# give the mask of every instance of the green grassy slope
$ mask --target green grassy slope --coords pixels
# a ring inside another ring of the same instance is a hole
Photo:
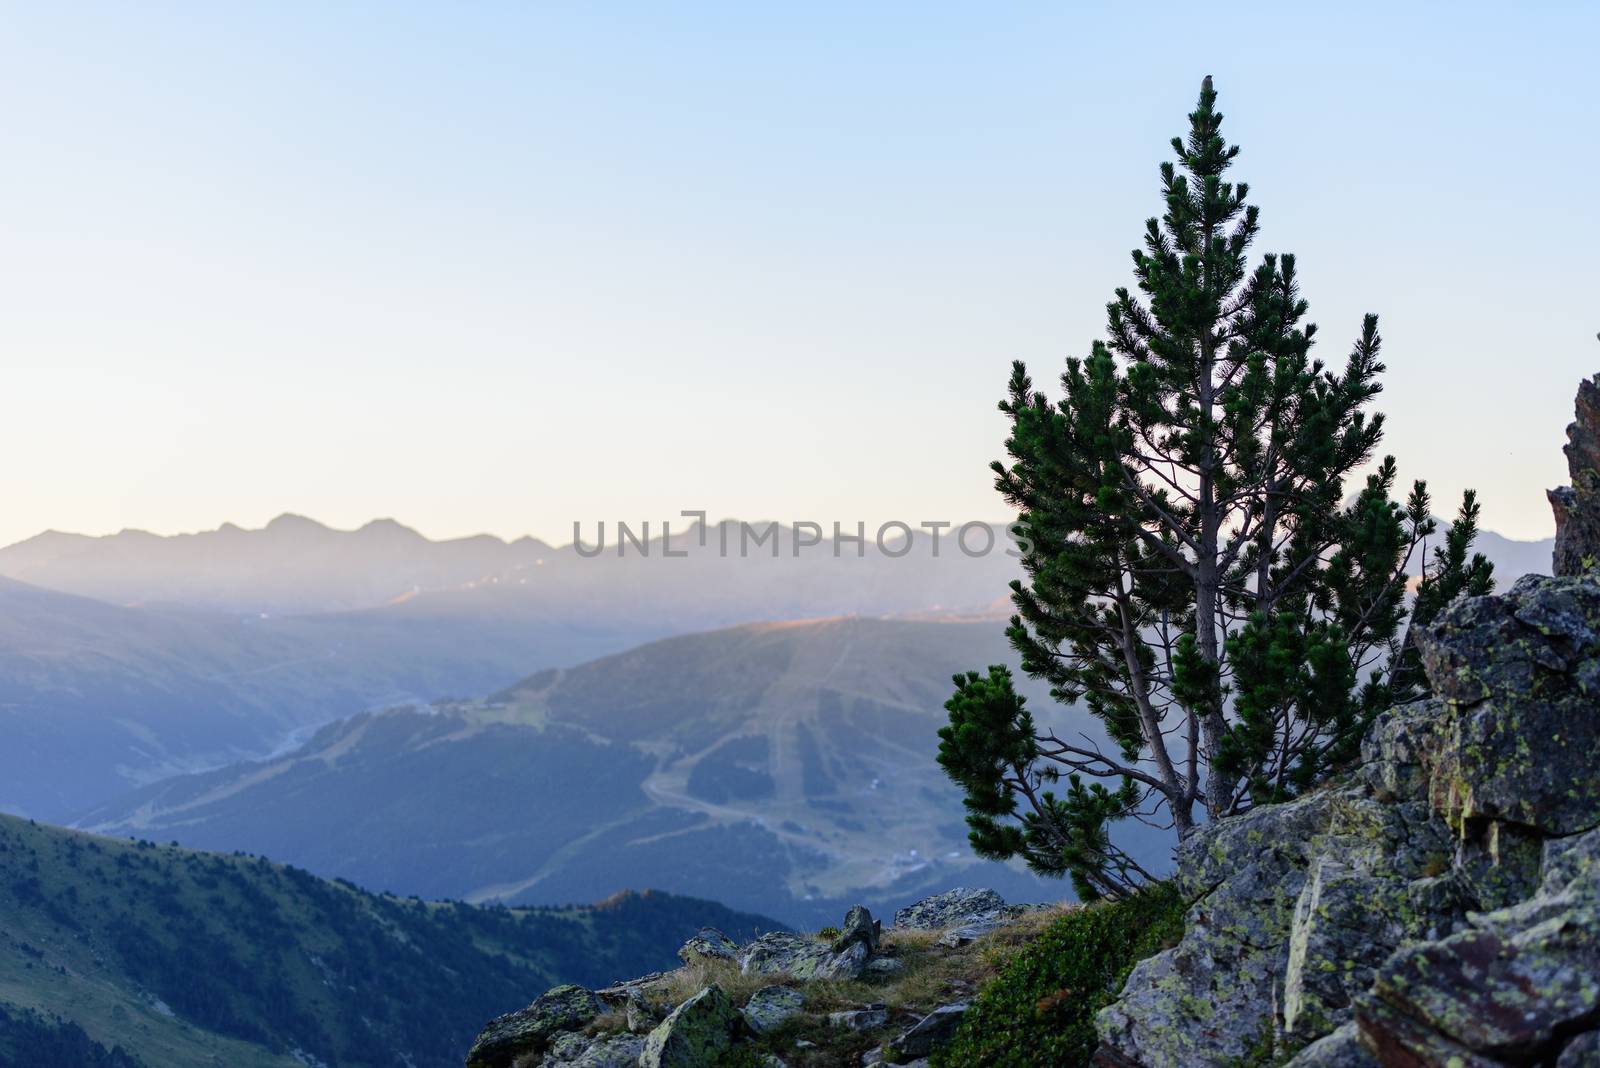
[[[92,1043],[121,1050],[149,1067],[228,1066],[457,1066],[482,1023],[563,980],[595,984],[671,964],[676,946],[701,923],[747,932],[776,924],[710,903],[658,894],[626,895],[589,908],[487,909],[374,895],[269,861],[96,837],[0,816],[0,1005],[10,1022],[0,1029],[0,1064],[8,1042],[34,1041],[57,1015],[80,1028]]]

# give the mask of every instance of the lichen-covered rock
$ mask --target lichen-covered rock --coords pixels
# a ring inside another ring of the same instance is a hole
[[[1563,1049],[1555,1064],[1555,1068],[1600,1068],[1600,1032],[1592,1031],[1580,1035],[1569,1042]]]
[[[646,1038],[638,1058],[638,1068],[711,1068],[719,1055],[733,1044],[742,1022],[740,1014],[722,989],[713,983],[675,1008]]]
[[[734,960],[740,946],[715,928],[701,928],[681,946],[677,954],[680,960],[690,964],[697,958]]]
[[[579,986],[565,985],[548,990],[525,1009],[499,1017],[489,1023],[479,1035],[467,1057],[467,1068],[505,1068],[523,1054],[544,1050],[558,1033],[580,1029],[602,1011],[602,1004],[594,992]]]
[[[1137,965],[1117,1001],[1099,1013],[1100,1063],[1148,1068],[1196,1068],[1248,1061],[1263,1049],[1323,1058],[1358,1057],[1356,1032],[1344,1028],[1355,1013],[1361,1042],[1382,1064],[1489,1064],[1509,1050],[1554,1056],[1557,1042],[1600,1017],[1600,979],[1568,982],[1563,969],[1600,975],[1600,954],[1591,959],[1591,938],[1600,937],[1600,913],[1567,907],[1563,936],[1500,929],[1527,908],[1548,911],[1569,890],[1551,891],[1550,880],[1599,869],[1583,831],[1600,825],[1600,580],[1527,577],[1503,595],[1464,599],[1445,609],[1418,642],[1436,697],[1391,709],[1375,721],[1362,745],[1363,767],[1350,780],[1289,803],[1255,810],[1196,832],[1180,850],[1177,884],[1193,902],[1180,944]],[[1473,1010],[1475,984],[1503,984],[1497,1004],[1518,1019]],[[1546,888],[1529,900],[1543,873]]]
[[[1557,1052],[1576,1033],[1600,1028],[1600,829],[1548,853],[1547,869],[1538,892],[1525,901],[1497,911],[1469,916],[1471,929],[1444,939],[1407,946],[1395,954],[1379,972],[1372,991],[1358,1005],[1357,1019],[1369,1045],[1395,1059],[1410,1055],[1418,1064],[1431,1064],[1442,1048],[1449,1057],[1456,1046],[1489,1061],[1531,1062]]]
[[[1568,442],[1564,450],[1568,463],[1571,484],[1548,492],[1556,523],[1556,535],[1552,563],[1554,575],[1565,576],[1592,573],[1600,564],[1600,376],[1580,383],[1575,405],[1576,420],[1567,427]]]
[[[848,1010],[830,1013],[828,1017],[829,1024],[834,1027],[857,1031],[874,1030],[887,1024],[889,1015],[886,1006],[878,1004],[854,1010]]]
[[[1379,1068],[1378,1063],[1367,1049],[1360,1044],[1358,1028],[1351,1022],[1341,1026],[1332,1032],[1307,1046],[1287,1062],[1286,1068]]]
[[[857,904],[848,911],[841,927],[839,936],[834,940],[831,949],[836,953],[842,953],[857,943],[864,945],[869,956],[878,951],[881,934],[881,924],[873,918],[869,910],[863,906]]]
[[[1447,703],[1428,762],[1434,803],[1458,828],[1472,821],[1507,821],[1544,836],[1569,835],[1600,824],[1600,717],[1594,714],[1600,698],[1600,584],[1588,579],[1524,576],[1507,594],[1459,600],[1417,639],[1431,683]]]
[[[746,1023],[754,1033],[763,1034],[775,1029],[802,1012],[804,1005],[804,996],[793,988],[782,986],[770,986],[759,990],[751,996],[742,1010]]]
[[[644,1043],[644,1037],[630,1034],[592,1037],[568,1033],[554,1042],[541,1064],[541,1068],[636,1068]]]
[[[786,976],[802,980],[821,979],[852,979],[860,977],[865,969],[868,956],[867,946],[859,941],[851,943],[844,951],[835,953],[830,944],[787,933],[773,932],[762,936],[740,950],[737,960],[742,974]]]
[[[898,930],[934,930],[970,925],[997,917],[1008,918],[1024,911],[1022,907],[1008,905],[1002,897],[992,889],[956,888],[946,892],[926,898],[898,910],[894,917],[894,928]]]
[[[967,1001],[937,1007],[916,1024],[893,1040],[889,1045],[901,1058],[926,1056],[937,1046],[947,1043],[954,1035],[968,1009]]]
[[[1105,1051],[1102,1063],[1162,1068],[1194,1068],[1245,1059],[1272,1030],[1288,959],[1289,934],[1314,850],[1313,840],[1328,829],[1335,809],[1333,792],[1323,792],[1283,805],[1262,808],[1192,834],[1180,850],[1178,880],[1186,896],[1196,898],[1186,917],[1186,935],[1179,944],[1136,965],[1119,999],[1097,1015],[1096,1027]]]

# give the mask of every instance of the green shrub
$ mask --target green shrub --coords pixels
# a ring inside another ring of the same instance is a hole
[[[1135,963],[1176,942],[1183,932],[1184,904],[1171,884],[1157,884],[1128,899],[1091,905],[1063,916],[1007,963],[975,999],[953,1041],[933,1054],[933,1068],[1086,1068],[1097,1044],[1093,1026],[1093,1015],[1114,998]]]
[[[771,1061],[768,1054],[755,1045],[740,1044],[723,1051],[714,1062],[714,1068],[769,1068]]]

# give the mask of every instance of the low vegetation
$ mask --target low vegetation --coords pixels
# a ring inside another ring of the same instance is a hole
[[[1111,1001],[1136,963],[1176,942],[1183,934],[1184,903],[1170,884],[1155,884],[1126,899],[1095,904],[1063,914],[1012,956],[975,999],[952,1043],[934,1053],[933,1068],[1077,1068],[1088,1065],[1097,1043],[1093,1027],[1094,1013]]]
[[[941,1005],[971,1000],[982,1027],[964,1029],[957,1041],[960,1052],[935,1062],[953,1068],[977,1064],[1065,1067],[1086,1062],[1094,1043],[1087,1022],[1139,957],[1161,948],[1182,932],[1181,909],[1173,892],[1160,885],[1125,901],[1086,907],[1067,905],[1027,911],[991,933],[957,946],[944,945],[941,930],[885,930],[877,956],[898,965],[891,971],[870,970],[857,980],[814,979],[794,986],[804,997],[803,1011],[767,1033],[729,1048],[716,1068],[741,1068],[772,1063],[761,1058],[773,1054],[791,1068],[826,1068],[861,1063],[862,1056],[879,1049],[888,1065],[903,1060],[888,1043]],[[697,957],[689,964],[639,988],[652,1013],[659,1018],[711,984],[718,985],[735,1005],[744,1004],[759,989],[788,981],[771,975],[745,975],[733,960]],[[858,1030],[831,1021],[830,1015],[861,1010],[868,1006],[883,1006],[886,1015],[881,1025]],[[594,1018],[587,1029],[596,1035],[626,1030],[627,1013],[612,1010]]]

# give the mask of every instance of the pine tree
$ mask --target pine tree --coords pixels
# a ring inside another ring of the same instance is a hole
[[[1358,493],[1345,504],[1345,482],[1376,454],[1384,419],[1366,408],[1381,389],[1377,318],[1368,314],[1344,367],[1335,371],[1310,355],[1317,328],[1307,320],[1293,255],[1266,255],[1249,266],[1260,221],[1245,184],[1223,180],[1239,149],[1224,140],[1210,77],[1206,78],[1185,139],[1173,138],[1176,161],[1161,165],[1164,214],[1147,222],[1143,249],[1132,253],[1137,293],[1121,287],[1108,305],[1107,335],[1083,358],[1067,359],[1060,402],[1050,402],[1017,362],[1001,411],[1010,418],[1009,463],[995,462],[996,486],[1014,508],[1025,581],[1013,582],[1009,637],[1026,674],[1048,683],[1055,701],[1080,704],[1102,722],[1111,747],[1039,729],[1006,668],[957,676],[938,760],[965,791],[971,842],[987,858],[1024,857],[1036,871],[1072,876],[1082,896],[1120,895],[1149,878],[1111,839],[1109,826],[1126,817],[1160,822],[1184,837],[1200,823],[1296,795],[1354,756],[1366,723],[1396,695],[1391,679],[1415,687],[1399,632],[1406,619],[1406,562],[1435,528],[1424,483],[1415,483],[1404,505],[1393,499],[1397,470],[1392,457],[1375,463]],[[1423,580],[1429,603],[1487,581],[1487,571],[1459,580],[1474,527],[1457,525],[1434,580]]]

